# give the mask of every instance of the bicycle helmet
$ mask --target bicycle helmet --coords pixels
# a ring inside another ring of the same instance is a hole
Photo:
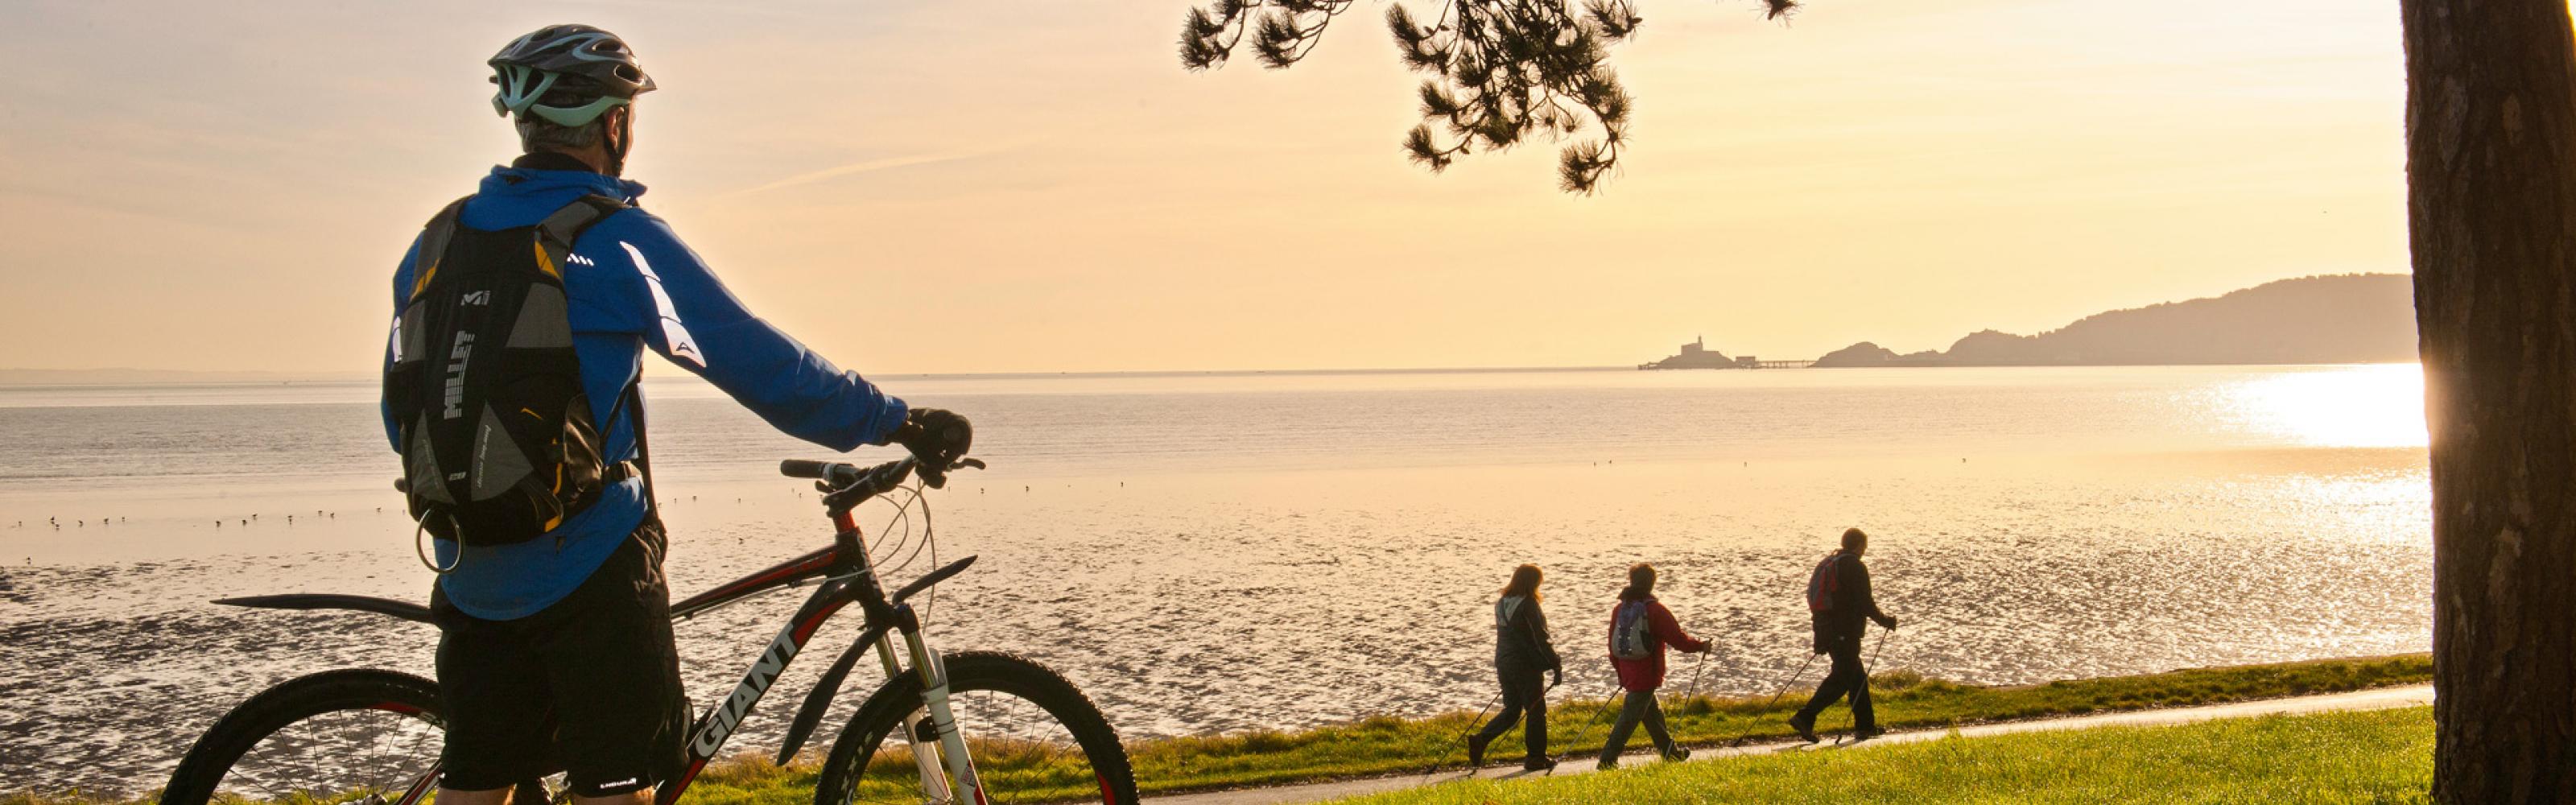
[[[569,24],[544,27],[514,40],[487,62],[496,71],[491,80],[499,87],[492,104],[500,116],[532,114],[558,125],[574,128],[588,123],[611,108],[630,103],[635,96],[656,88],[652,79],[643,71],[630,48],[614,34],[588,25]]]

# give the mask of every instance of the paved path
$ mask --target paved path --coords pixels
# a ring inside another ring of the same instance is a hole
[[[2190,707],[2168,708],[1968,726],[1955,731],[1968,737],[2013,733],[2083,729],[2113,726],[2150,726],[2173,725],[2216,719],[2269,715],[2388,709],[2432,704],[2434,692],[2429,684],[2335,694]],[[1149,797],[1152,805],[1285,805],[1315,802],[1464,779],[1464,770],[1448,770],[1435,775],[1415,775],[1251,789]],[[1797,743],[1769,743],[1730,750],[1709,748],[1696,749],[1693,762],[1706,759],[1798,750],[1808,745]],[[1938,739],[1952,732],[1946,729],[1925,729],[1890,733],[1861,747]],[[1561,775],[1591,773],[1593,764],[1589,759],[1578,758],[1565,761],[1554,774]],[[1517,778],[1527,774],[1509,766],[1480,770],[1475,776],[1493,779]],[[1625,756],[1630,767],[1650,760],[1650,751]]]

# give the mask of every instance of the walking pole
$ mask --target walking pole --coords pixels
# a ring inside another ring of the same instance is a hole
[[[1693,675],[1684,696],[1678,701],[1685,704],[1696,695],[1696,690],[1709,655],[1714,652],[1713,650],[1699,652]]]
[[[1588,719],[1578,732],[1572,745],[1579,748],[1582,744],[1582,737],[1587,735],[1591,726],[1598,722],[1611,706],[1619,697],[1619,691],[1614,686],[1614,694],[1609,698],[1604,700],[1600,707],[1596,708],[1594,715]],[[1554,768],[1552,765],[1545,776],[1552,776]],[[1557,757],[1556,762],[1563,763],[1564,757]],[[1571,750],[1566,754],[1570,756]]]
[[[1883,628],[1881,636],[1874,646],[1871,655],[1864,664],[1865,674],[1875,666],[1875,660],[1889,638],[1894,632],[1894,628]]]
[[[1871,675],[1876,663],[1876,658],[1883,649],[1888,639],[1894,632],[1893,628],[1882,627],[1879,638],[1874,642],[1872,650],[1868,658],[1863,663],[1863,677],[1860,684],[1866,687],[1870,682]],[[1857,723],[1850,734],[1851,742],[1855,744],[1864,739],[1860,737]],[[1838,739],[1835,745],[1839,745],[1843,742]]]
[[[1767,711],[1776,706],[1779,700],[1796,685],[1797,681],[1812,664],[1818,655],[1811,653],[1798,669],[1784,681],[1775,694],[1761,709]],[[1730,750],[1739,747],[1752,736],[1753,727],[1748,726],[1744,732],[1735,740],[1725,746]]]
[[[1483,723],[1486,717],[1499,702],[1504,694],[1498,692],[1479,713],[1466,729],[1451,743],[1463,746],[1464,739],[1476,732]],[[1427,778],[1437,772],[1448,756],[1444,750],[1434,758],[1421,777]],[[1476,769],[1470,768],[1469,773],[1473,773]]]

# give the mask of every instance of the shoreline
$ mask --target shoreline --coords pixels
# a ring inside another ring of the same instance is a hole
[[[1302,377],[1581,373],[1603,373],[1725,371],[1739,367],[1685,367],[1652,369],[1633,365],[1252,369],[1205,369],[963,372],[955,373],[888,373],[867,375],[873,381],[935,381]],[[27,391],[154,387],[377,386],[382,378],[369,374],[319,372],[312,373],[280,372],[272,376],[179,370],[0,370],[0,391]],[[2314,361],[2197,361],[2193,362],[2095,363],[1921,363],[1870,365],[1814,365],[1815,369],[1916,369],[2334,367],[2402,365],[2411,361],[2318,362]],[[644,380],[654,385],[700,385],[704,382],[683,374],[648,373]],[[65,376],[58,379],[21,379],[36,373]],[[73,375],[104,375],[106,379],[73,379]]]

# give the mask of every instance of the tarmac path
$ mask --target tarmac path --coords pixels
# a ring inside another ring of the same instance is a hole
[[[1847,746],[1855,748],[1939,739],[1955,732],[1962,737],[2097,728],[2177,725],[2217,719],[2343,711],[2364,711],[2428,705],[2434,701],[2430,684],[2382,688],[2344,693],[1981,724],[1949,729],[1894,730],[1875,740]],[[1147,797],[1155,805],[1288,805],[1317,802],[1465,779],[1464,770],[1446,770],[1432,775],[1419,774],[1283,786]],[[1793,742],[1758,744],[1734,749],[1698,748],[1691,761],[1789,751],[1806,751],[1835,746],[1830,742],[1812,745]],[[1592,773],[1592,759],[1578,756],[1564,760],[1554,774],[1561,775]],[[1516,778],[1529,774],[1509,765],[1479,770],[1474,776],[1492,779]],[[1653,754],[1647,750],[1622,757],[1628,766],[1650,761]]]

